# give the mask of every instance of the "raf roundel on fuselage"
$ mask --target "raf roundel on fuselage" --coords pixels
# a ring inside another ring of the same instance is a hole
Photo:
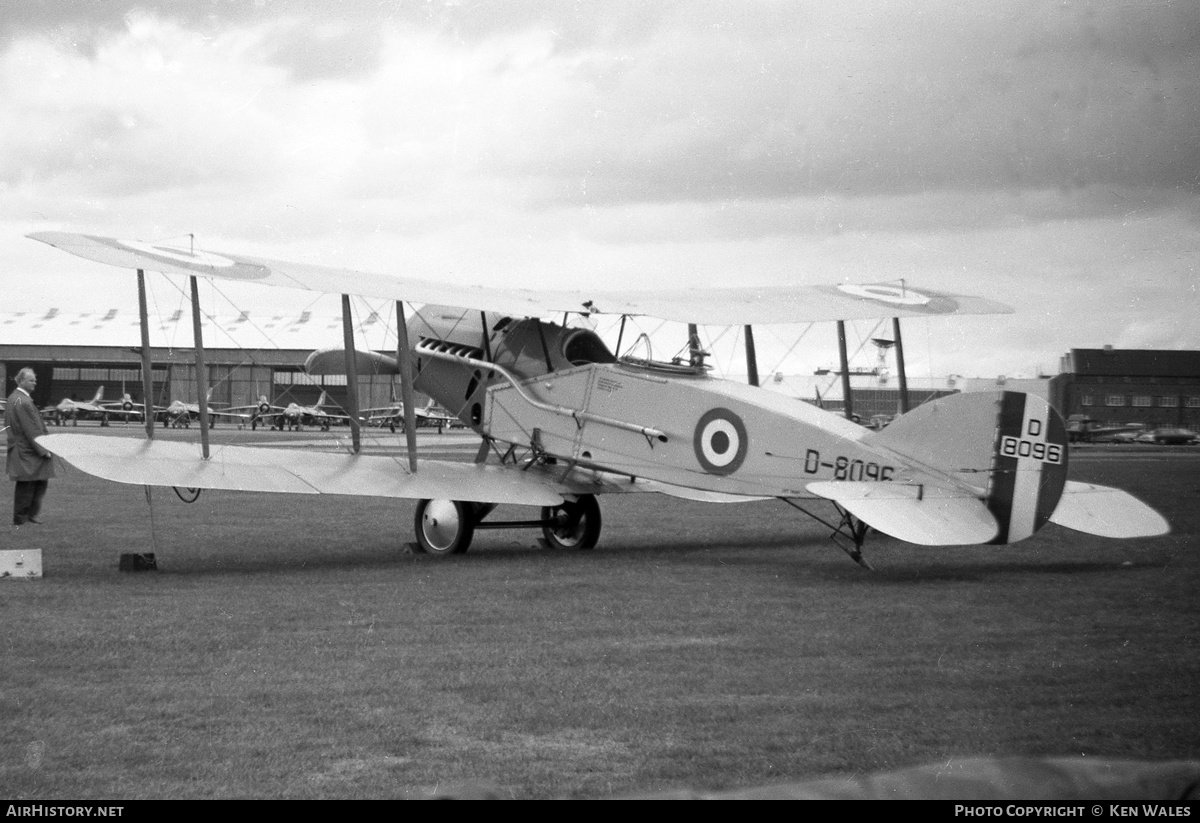
[[[727,408],[714,408],[704,414],[695,427],[693,442],[697,460],[707,473],[719,475],[733,474],[743,463],[748,449],[749,438],[744,424],[740,417]]]

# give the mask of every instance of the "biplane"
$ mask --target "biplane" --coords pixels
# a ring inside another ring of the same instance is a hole
[[[307,494],[364,495],[415,499],[416,549],[439,556],[466,552],[477,529],[534,526],[552,547],[592,548],[600,538],[602,494],[652,492],[714,503],[777,499],[830,526],[835,543],[865,566],[862,549],[870,528],[915,545],[1006,544],[1027,538],[1049,522],[1094,535],[1123,538],[1165,534],[1170,526],[1156,511],[1123,490],[1067,480],[1068,434],[1063,419],[1040,397],[1012,391],[957,394],[922,405],[876,432],[806,403],[757,387],[752,331],[753,325],[1012,312],[992,300],[887,283],[664,291],[582,292],[458,286],[415,277],[400,277],[61,232],[39,232],[31,238],[89,260],[138,271],[140,303],[144,308],[144,269],[191,277],[198,376],[205,374],[195,278],[226,279],[342,295],[344,344],[339,356],[350,386],[365,372],[397,374],[402,393],[408,460],[362,454],[356,392],[348,392],[351,453],[336,454],[230,445],[211,452],[202,424],[200,453],[187,443],[146,441],[55,433],[41,439],[46,448],[86,473],[120,483]],[[549,320],[572,315],[622,317],[645,315],[679,323],[744,326],[750,385],[715,378],[696,344],[685,358],[654,360],[647,340],[621,355],[621,339],[612,351],[595,331]],[[417,458],[413,391],[431,396],[481,437],[474,464]],[[355,350],[349,294],[395,300],[398,340],[396,355]],[[487,518],[500,503],[540,507],[540,517],[499,523]]]

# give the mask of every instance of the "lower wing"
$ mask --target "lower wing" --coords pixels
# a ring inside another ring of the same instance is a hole
[[[402,461],[389,456],[347,454],[237,446],[217,447],[208,461],[201,457],[193,444],[69,434],[49,434],[37,439],[42,446],[81,471],[110,481],[129,484],[302,494],[330,494],[419,499],[424,498],[550,506],[563,503],[563,487],[512,466],[479,465],[430,460],[422,461],[416,473],[410,473]]]
[[[707,502],[746,502],[765,498],[708,492],[577,467],[564,474],[561,466],[482,465],[426,459],[420,462],[417,473],[410,473],[405,462],[390,456],[366,455],[259,447],[225,446],[215,449],[210,459],[204,461],[193,444],[74,434],[50,434],[38,438],[38,442],[63,460],[86,473],[110,481],[126,484],[301,494],[332,494],[419,499],[443,499],[556,507],[565,499],[584,494],[658,493]]]

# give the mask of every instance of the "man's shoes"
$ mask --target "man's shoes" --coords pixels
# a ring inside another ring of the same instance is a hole
[[[27,517],[27,522],[34,524],[41,525],[42,521],[32,516]]]

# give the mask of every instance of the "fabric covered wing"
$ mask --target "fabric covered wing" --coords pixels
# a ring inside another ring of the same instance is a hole
[[[877,530],[904,541],[922,545],[969,545],[987,543],[996,536],[999,526],[983,500],[965,492],[936,486],[894,483],[824,481],[808,484],[807,491],[835,502]]]
[[[82,258],[120,267],[259,283],[329,293],[351,294],[421,303],[433,303],[517,316],[546,316],[568,312],[646,315],[668,320],[719,325],[773,324],[888,317],[1012,313],[1011,307],[989,300],[905,286],[897,283],[781,286],[622,292],[532,290],[469,286],[450,281],[451,272],[428,268],[415,277],[395,277],[346,269],[211,252],[195,252],[141,242],[65,232],[38,232],[28,236]]]
[[[559,505],[563,495],[539,476],[526,474],[513,467],[479,465],[429,460],[420,461],[417,474],[410,474],[403,462],[390,457],[234,446],[216,447],[208,461],[203,460],[194,444],[72,434],[50,434],[37,439],[45,448],[83,472],[118,483],[196,488],[304,494],[330,494],[418,499],[432,498],[545,506]]]
[[[1156,511],[1125,491],[1109,487],[1071,481],[1067,481],[1063,494],[1050,520],[1061,526],[1093,535],[1117,538],[1127,538],[1157,536],[1170,533],[1169,523]]]
[[[638,479],[638,484],[643,485],[646,491],[651,491],[677,498],[709,503],[743,503],[774,499],[768,496],[753,496],[725,493],[691,488],[657,481]]]

